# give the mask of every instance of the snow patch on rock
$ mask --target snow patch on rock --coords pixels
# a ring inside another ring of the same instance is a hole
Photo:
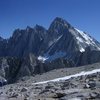
[[[60,52],[56,52],[52,55],[46,54],[45,57],[47,58],[46,61],[52,61],[58,58],[62,58],[62,57],[66,56],[66,52],[58,51]]]
[[[88,45],[88,46],[91,45],[95,47],[99,50],[100,50],[100,48],[94,41],[94,39],[84,32],[76,28],[74,28],[79,34],[80,32],[80,34],[82,38],[81,38],[77,36],[76,38],[81,44],[83,42],[84,43]]]
[[[44,63],[47,59],[46,57],[39,56],[38,59],[39,60]]]

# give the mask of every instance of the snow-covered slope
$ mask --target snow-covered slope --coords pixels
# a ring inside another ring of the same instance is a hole
[[[93,49],[95,50],[99,50],[100,52],[100,44],[94,39],[86,33],[76,28],[73,28],[78,32],[76,37],[77,41],[77,42],[80,46],[82,49],[79,50],[82,52],[84,52],[86,47],[89,46]],[[78,33],[79,33],[79,34],[78,35]]]

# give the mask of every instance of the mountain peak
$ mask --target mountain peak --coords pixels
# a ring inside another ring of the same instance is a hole
[[[26,29],[27,32],[32,32],[33,30],[33,28],[29,26],[27,26]]]
[[[60,27],[64,27],[68,28],[72,26],[67,22],[67,21],[62,18],[58,17],[56,17],[51,24],[49,29],[56,28],[56,29]]]
[[[28,29],[32,29],[32,27],[28,26],[27,25],[26,30]]]
[[[42,31],[46,30],[43,26],[36,24],[34,28],[36,32],[37,31]]]
[[[56,17],[53,22],[56,23],[61,23],[65,25],[70,25],[65,19],[58,17]]]
[[[15,37],[19,35],[21,30],[19,28],[17,29],[13,32],[12,38],[13,37]]]
[[[53,20],[59,22],[65,22],[65,20],[63,18],[57,17]]]

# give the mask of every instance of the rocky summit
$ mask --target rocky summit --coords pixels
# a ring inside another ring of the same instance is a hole
[[[39,25],[35,25],[35,27],[34,28],[27,26],[27,28],[25,29],[17,29],[14,31],[12,36],[8,39],[4,39],[0,36],[0,87],[1,85],[0,92],[0,100],[92,100],[90,99],[95,100],[93,99],[99,100],[100,98],[100,92],[99,88],[100,88],[99,84],[100,84],[99,80],[100,72],[100,43],[92,37],[87,33],[78,29],[62,18],[56,17],[48,29],[45,28]],[[61,76],[62,77],[65,77],[66,75],[67,79],[62,80]],[[90,71],[91,72],[86,72],[86,71]],[[55,80],[59,80],[60,81],[55,81]],[[71,76],[76,76],[74,77]]]

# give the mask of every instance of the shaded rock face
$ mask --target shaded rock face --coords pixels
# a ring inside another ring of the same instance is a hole
[[[0,58],[0,76],[6,79],[8,83],[12,83],[16,81],[18,79],[25,76],[33,76],[37,74],[41,74],[51,70],[61,68],[72,67],[75,65],[70,61],[69,61],[62,59],[58,59],[49,63],[50,62],[46,63],[43,63],[38,60],[33,54],[29,54],[28,56],[23,59],[20,59],[12,57],[8,57]]]
[[[74,40],[73,36],[70,32],[69,29],[74,29],[69,23],[64,20],[63,20],[60,18],[56,18],[52,23],[48,31],[49,31],[49,37],[51,37],[51,40],[49,40],[53,42],[53,43],[48,51],[49,56],[50,55],[52,55],[56,52],[60,52],[59,51],[65,52],[64,51],[68,53],[66,54],[70,54],[71,51],[71,53],[77,50],[78,48],[79,47],[75,45],[77,45],[75,41]],[[73,50],[72,48],[73,46]],[[53,38],[55,39],[52,39]],[[53,40],[55,41],[52,41]]]
[[[13,35],[9,40],[8,48],[9,52],[8,51],[8,56],[12,56],[13,58],[13,56],[17,57],[21,57],[19,58],[27,56],[29,53],[34,53],[32,54],[37,55],[43,51],[40,51],[43,41],[45,37],[46,31],[43,27],[39,26],[35,26],[35,28],[33,29],[29,27],[26,28],[26,30],[19,30],[19,29],[15,31]]]
[[[7,40],[4,39],[0,37],[0,55],[1,57],[6,55],[7,44]]]
[[[0,76],[1,76],[7,80],[8,82],[9,83],[15,81],[16,76],[19,70],[19,69],[21,62],[19,59],[15,58],[12,58],[6,57],[4,58],[0,58]]]
[[[29,76],[39,73],[39,72],[40,71],[36,70],[38,66],[41,66],[41,62],[40,64],[39,62],[34,55],[30,54],[30,55],[26,57],[23,59],[16,58],[12,57],[6,57],[0,58],[0,76],[6,79],[8,83],[10,83],[14,82],[20,77]],[[41,70],[39,67],[38,69],[41,71]]]
[[[37,66],[38,67],[39,66],[39,62],[34,55],[30,54],[28,55],[30,56],[28,56],[22,60],[22,63],[20,67],[19,72],[17,77],[28,76],[26,75],[30,76],[36,74],[35,70]]]
[[[28,56],[24,59],[23,59],[18,73],[17,77],[20,78],[18,77],[29,76],[35,76],[33,75],[44,73],[51,70],[60,68],[73,67],[74,66],[73,62],[66,60],[62,59],[58,59],[54,61],[46,63],[43,63],[37,60],[37,58],[33,55],[31,54]]]
[[[80,55],[77,61],[77,66],[85,65],[99,62],[100,60],[100,52],[98,51],[91,51],[90,48],[88,48],[85,50],[87,51],[81,54]]]

